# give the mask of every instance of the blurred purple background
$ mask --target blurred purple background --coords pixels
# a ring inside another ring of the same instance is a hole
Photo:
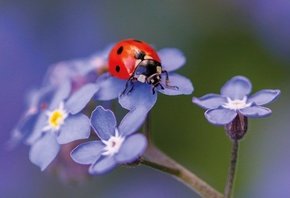
[[[0,159],[0,197],[165,197],[199,197],[189,189],[167,175],[144,167],[138,167],[131,169],[121,168],[111,173],[74,186],[64,184],[55,177],[40,170],[28,160],[28,148],[22,145],[11,151],[6,151],[5,146],[11,131],[25,109],[25,95],[32,87],[40,85],[47,69],[50,65],[59,61],[85,57],[103,48],[108,44],[125,38],[134,37],[155,44],[159,49],[163,47],[178,47],[186,54],[188,66],[181,71],[192,79],[196,89],[194,96],[200,96],[209,92],[217,92],[224,82],[233,76],[239,74],[247,76],[253,81],[254,91],[264,88],[281,88],[282,97],[270,107],[274,112],[272,116],[263,120],[251,120],[251,132],[241,145],[240,160],[235,193],[237,197],[290,197],[289,179],[290,175],[290,160],[289,155],[290,141],[288,104],[290,100],[289,84],[290,60],[290,2],[281,0],[275,1],[266,0],[240,1],[233,3],[226,0],[214,2],[208,0],[192,2],[187,0],[175,1],[122,2],[114,0],[105,2],[88,0],[84,1],[26,1],[0,1],[0,105]],[[179,97],[175,106],[171,103],[173,99],[166,99],[162,95],[154,111],[154,129],[159,129],[160,133],[156,135],[156,142],[163,150],[186,166],[222,192],[226,176],[230,150],[230,142],[223,133],[223,129],[211,126],[204,119],[201,111],[190,103],[191,97]],[[178,118],[174,115],[164,118],[162,111],[169,111],[168,104],[185,116]],[[177,130],[172,126],[161,130],[160,121],[168,123],[176,123]],[[167,142],[174,142],[175,147]]]

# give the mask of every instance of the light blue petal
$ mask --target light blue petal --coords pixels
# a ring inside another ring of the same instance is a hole
[[[96,92],[98,88],[96,84],[94,83],[90,83],[88,84],[87,84],[82,87],[73,94],[72,95],[68,100],[65,105],[65,108],[69,113],[74,114],[75,114],[81,111],[88,103]]]
[[[86,142],[79,145],[75,148],[72,150],[71,155],[72,159],[76,162],[80,164],[84,164],[87,165],[92,164],[98,160],[101,156],[102,153],[105,146],[101,141],[97,140],[94,141]]]
[[[117,98],[122,92],[125,88],[126,80],[122,80],[109,75],[110,74],[106,73],[101,76],[100,76],[96,82],[96,83],[99,87],[94,97],[97,100],[103,101],[110,100]]]
[[[61,83],[57,89],[56,93],[55,94],[52,99],[51,103],[49,105],[49,110],[53,110],[59,107],[60,102],[64,101],[69,95],[71,91],[71,83],[70,81],[66,79],[67,80],[65,80]]]
[[[229,123],[237,116],[237,112],[236,111],[222,108],[219,108],[215,109],[210,109],[205,112],[205,116],[209,122],[215,125],[222,126],[220,125],[225,125]]]
[[[265,107],[259,106],[253,106],[251,107],[247,107],[239,110],[241,114],[247,117],[258,118],[260,118],[268,116],[273,112],[271,110]]]
[[[85,139],[89,137],[90,133],[90,121],[88,117],[82,114],[77,114],[75,115],[69,115],[64,121],[64,123],[60,130],[57,140],[59,144],[65,144],[76,140]]]
[[[244,97],[249,95],[252,89],[252,85],[249,79],[243,76],[236,76],[234,77],[225,83],[225,84],[221,89],[221,95],[228,97],[229,97],[233,100],[236,99],[240,99],[241,101]]]
[[[56,86],[50,85],[48,86],[44,86],[39,89],[35,90],[35,89],[30,91],[27,96],[26,99],[26,100],[28,104],[28,110],[26,111],[30,111],[32,109],[36,109],[37,111],[42,110],[44,104],[45,105],[49,105],[51,102],[57,90]]]
[[[134,110],[137,108],[142,108],[146,109],[147,112],[150,111],[150,110],[156,102],[157,98],[157,92],[154,93],[156,94],[152,94],[151,89],[151,85],[150,85],[143,83],[134,83],[136,84],[132,92],[128,93],[126,92],[124,95],[120,96],[119,97],[119,102],[122,107],[129,110]]]
[[[205,95],[200,98],[193,97],[192,100],[192,102],[201,107],[205,109],[213,109],[217,108],[222,105],[226,103],[227,103],[227,101],[226,97],[222,96],[218,94],[208,94],[206,95]]]
[[[161,64],[163,68],[164,69],[168,71],[168,72],[173,71],[178,69],[184,65],[186,61],[186,59],[184,55],[179,49],[173,48],[165,48],[163,49],[158,51],[158,54],[161,60]]]
[[[31,129],[32,132],[31,133],[27,138],[25,142],[25,144],[31,145],[32,144],[42,135],[43,128],[48,124],[48,116],[43,112],[41,113],[40,113],[38,117],[34,127],[32,128]]]
[[[127,136],[135,132],[141,127],[145,120],[147,116],[148,111],[146,108],[140,107],[138,108],[133,110],[127,113],[122,120],[118,128],[119,130],[119,134],[123,136]]]
[[[248,98],[248,103],[253,103],[257,105],[264,105],[272,102],[276,100],[280,95],[280,90],[274,90],[266,89],[257,92]]]
[[[139,133],[140,134],[135,134],[133,135],[128,137],[123,143],[119,151],[115,156],[116,161],[121,164],[124,163],[130,163],[138,159],[144,152],[147,146],[147,140],[144,135]]]
[[[95,110],[92,112],[91,119],[91,124],[94,129],[96,133],[100,138],[104,140],[108,140],[110,137],[115,135],[115,130],[117,122],[114,114],[111,110],[106,110],[101,106],[97,106]]]
[[[40,139],[34,143],[31,147],[29,154],[29,158],[31,162],[38,166],[39,166],[42,171],[54,160],[57,155],[59,151],[61,146],[57,143],[56,139],[56,135],[55,133],[47,132],[48,133],[44,133],[42,137],[38,138]]]
[[[167,87],[165,83],[165,75],[162,75],[161,85],[162,84],[164,88],[164,90],[163,90],[159,87],[158,86],[158,91],[164,94],[169,95],[179,95],[183,94],[188,95],[192,93],[194,89],[192,84],[190,80],[187,78],[178,74],[174,73],[170,73],[169,76],[169,86],[174,86],[178,87],[176,88]]]
[[[93,175],[98,175],[107,173],[112,170],[118,165],[113,156],[102,156],[95,164],[91,165],[89,169],[89,173]]]
[[[28,115],[21,119],[20,121],[17,125],[13,130],[11,134],[11,136],[7,144],[7,147],[10,149],[14,148],[16,146],[21,142],[25,140],[32,132],[35,124],[38,119],[39,115],[39,113],[34,114]]]

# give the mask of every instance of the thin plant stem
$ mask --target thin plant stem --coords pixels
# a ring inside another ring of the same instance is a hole
[[[151,141],[151,129],[150,131],[151,127],[150,129],[151,122],[151,118],[152,114],[150,112],[152,111],[149,111],[147,115],[147,117],[144,124],[143,129],[144,134],[148,140],[149,141]]]
[[[235,176],[237,164],[238,153],[238,149],[239,145],[238,140],[233,140],[231,156],[230,163],[230,167],[229,167],[227,179],[224,194],[224,198],[231,198],[232,196],[233,189]]]
[[[222,198],[223,196],[217,191],[205,182],[199,178],[194,174],[178,163],[166,155],[153,145],[153,143],[149,141],[149,143],[147,149],[144,154],[143,157],[140,162],[145,165],[159,170],[170,174],[185,184],[197,193],[203,197],[208,198]]]

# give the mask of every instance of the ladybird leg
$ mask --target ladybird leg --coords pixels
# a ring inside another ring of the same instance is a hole
[[[128,94],[131,93],[134,88],[135,84],[133,81],[133,79],[130,80],[131,86],[131,88],[128,92]]]
[[[154,96],[155,92],[155,88],[158,86],[160,86],[161,89],[164,90],[164,87],[159,83],[153,85],[152,84],[151,91]]]
[[[152,86],[151,89],[152,94],[154,95],[155,93],[155,86]]]
[[[166,77],[165,81],[165,85],[169,88],[178,90],[179,89],[178,86],[173,86],[169,85],[170,80],[169,82],[169,76],[167,71],[166,70],[162,70],[162,73],[165,73]]]
[[[121,94],[120,96],[123,96],[125,93],[128,87],[128,83],[132,81],[131,80],[133,79],[129,78],[126,83],[125,88]]]
[[[162,73],[165,73],[166,77],[166,81],[165,82],[166,86],[169,86],[169,78],[167,70],[162,70]]]

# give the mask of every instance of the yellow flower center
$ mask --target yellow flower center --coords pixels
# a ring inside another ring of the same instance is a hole
[[[54,111],[51,115],[49,119],[49,124],[55,127],[59,126],[62,121],[63,121],[63,117],[64,117],[62,112],[60,111]]]
[[[43,131],[50,131],[50,130],[54,131],[58,131],[63,124],[64,124],[65,120],[68,116],[68,114],[64,108],[64,106],[63,102],[61,102],[58,108],[52,111],[47,110],[46,113],[46,114],[48,117],[47,121],[47,125],[45,127],[44,125]]]

